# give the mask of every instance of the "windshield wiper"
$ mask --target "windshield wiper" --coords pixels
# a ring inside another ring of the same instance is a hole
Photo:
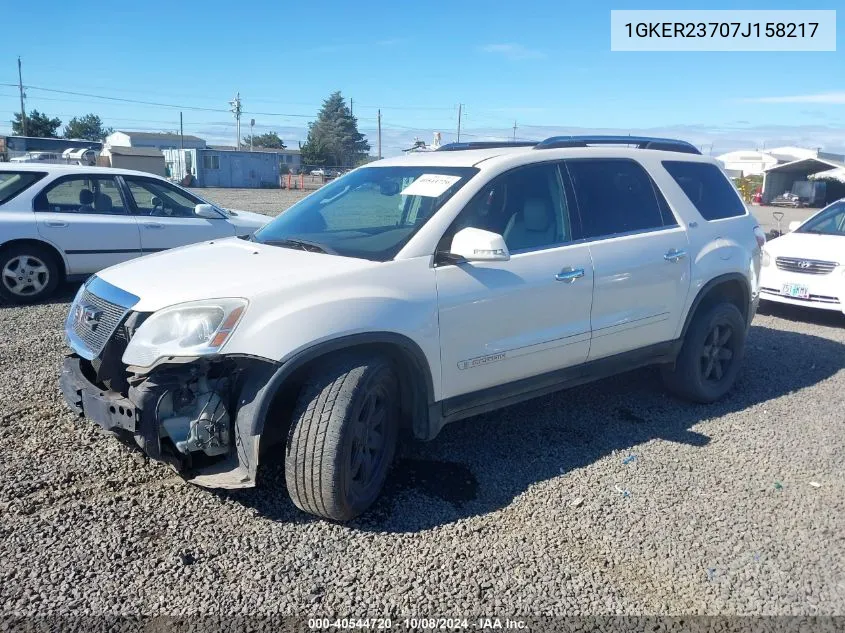
[[[297,248],[309,252],[316,252],[326,254],[336,254],[334,250],[316,242],[295,238],[286,238],[284,239],[263,241],[263,243],[276,246],[291,248]]]

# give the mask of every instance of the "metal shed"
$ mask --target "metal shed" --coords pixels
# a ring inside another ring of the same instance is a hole
[[[769,168],[764,172],[763,193],[763,203],[768,204],[776,197],[785,192],[792,190],[796,182],[808,181],[811,175],[837,168],[845,168],[845,162],[828,158],[812,157],[797,160]]]
[[[164,150],[170,177],[181,182],[189,172],[193,177],[193,185],[201,187],[246,188],[276,188],[280,186],[281,165],[284,160],[278,152],[264,151],[246,151],[211,149]]]
[[[111,147],[103,150],[101,156],[102,160],[110,167],[136,170],[146,172],[165,177],[165,160],[161,150],[149,148],[121,147]]]

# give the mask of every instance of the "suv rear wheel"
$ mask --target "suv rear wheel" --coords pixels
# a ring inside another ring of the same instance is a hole
[[[680,353],[673,368],[667,367],[663,369],[663,378],[668,390],[682,397],[699,403],[711,403],[721,398],[730,390],[736,379],[744,350],[746,334],[746,324],[739,309],[731,303],[719,303],[696,313],[689,327]]]
[[[32,303],[45,298],[53,293],[59,282],[59,265],[55,257],[49,250],[34,244],[20,244],[11,246],[0,251],[0,296],[9,303],[23,304]]]
[[[396,373],[387,359],[376,356],[343,355],[319,366],[302,387],[295,410],[286,446],[285,473],[288,492],[295,505],[303,511],[332,520],[345,521],[361,514],[374,502],[381,490],[393,458],[397,438],[400,408],[398,399],[399,389]]]

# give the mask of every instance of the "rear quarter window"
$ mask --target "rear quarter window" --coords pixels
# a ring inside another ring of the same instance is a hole
[[[42,172],[22,171],[0,171],[0,205],[4,204],[12,199],[24,191],[32,185],[44,177],[47,174]]]
[[[681,188],[690,201],[696,208],[704,219],[708,221],[742,216],[747,213],[746,209],[734,188],[717,166],[707,163],[684,161],[663,161],[662,165]]]

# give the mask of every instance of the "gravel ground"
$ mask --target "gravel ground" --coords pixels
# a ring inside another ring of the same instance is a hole
[[[166,467],[150,463],[66,410],[56,385],[62,353],[61,324],[75,288],[69,286],[57,301],[28,308],[0,307],[0,611],[18,614],[249,614],[278,613],[322,615],[577,614],[845,614],[845,432],[845,317],[788,310],[758,316],[751,331],[745,368],[732,396],[713,406],[690,406],[665,396],[652,369],[535,400],[447,427],[435,442],[405,446],[386,492],[370,514],[346,526],[314,520],[296,511],[286,496],[281,461],[271,462],[261,473],[261,489],[220,494],[186,485]]]
[[[193,190],[200,196],[227,208],[246,210],[276,216],[283,210],[312,192],[299,190],[265,189],[236,189],[214,188],[202,188]]]
[[[845,323],[845,316],[778,308],[757,316],[750,334],[745,368],[735,390],[723,403],[696,407],[664,396],[655,371],[646,370],[535,400],[447,427],[435,442],[404,446],[385,492],[372,512],[347,526],[317,521],[297,511],[286,497],[281,459],[263,467],[260,489],[222,494],[186,485],[166,467],[150,462],[66,410],[56,384],[63,351],[61,324],[76,288],[68,285],[54,302],[27,308],[0,308],[0,614],[258,615],[272,613],[330,616],[422,615],[739,614],[845,615]],[[291,203],[293,192],[204,190],[205,195],[227,206],[274,213]]]

